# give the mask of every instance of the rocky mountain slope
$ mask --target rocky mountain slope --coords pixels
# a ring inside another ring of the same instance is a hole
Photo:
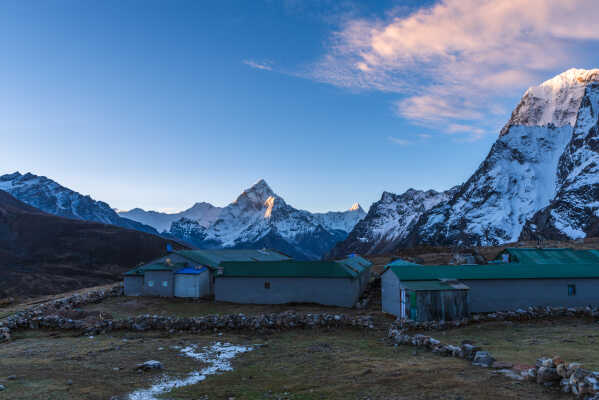
[[[537,86],[527,90],[485,159],[467,182],[444,194],[443,198],[410,220],[389,218],[387,210],[403,209],[414,205],[407,197],[387,194],[371,208],[368,215],[332,253],[339,254],[350,251],[357,251],[367,254],[387,252],[395,248],[421,245],[442,246],[489,246],[522,240],[546,239],[559,240],[580,238],[597,235],[599,230],[599,177],[597,167],[599,161],[597,133],[599,129],[599,70],[571,69]]]
[[[286,203],[281,197],[274,193],[263,179],[250,188],[246,190],[232,203],[222,209],[216,221],[207,227],[196,221],[189,218],[183,218],[173,223],[170,230],[171,235],[201,248],[253,248],[266,247],[276,249],[296,258],[307,259],[316,259],[321,257],[339,241],[344,239],[353,227],[365,214],[358,204],[347,211],[316,214],[294,208]]]
[[[120,216],[152,227],[160,232],[169,231],[172,223],[182,218],[190,219],[199,223],[199,225],[206,227],[216,221],[221,211],[221,207],[216,207],[209,203],[203,202],[195,204],[190,208],[181,212],[175,213],[165,213],[154,211],[147,211],[137,208],[127,211],[123,211],[117,212]]]
[[[451,195],[456,189],[445,192],[437,192],[433,190],[423,191],[411,189],[400,195],[384,192],[380,200],[372,204],[366,217],[357,223],[346,239],[338,243],[327,256],[332,258],[341,257],[350,253],[369,254],[382,254],[390,251],[399,245],[411,231],[422,215],[433,207],[449,199]]]
[[[425,214],[406,242],[407,245],[419,244],[485,246],[536,238],[550,239],[583,237],[593,233],[593,203],[598,201],[595,188],[599,179],[593,171],[599,156],[592,146],[596,136],[597,119],[599,70],[585,70],[571,69],[535,87],[528,89],[484,161],[473,175],[453,198]]]
[[[162,256],[166,251],[166,244],[170,243],[174,249],[182,247],[178,244],[151,234],[104,224],[60,217],[43,212],[16,199],[4,191],[0,191],[0,298],[11,296],[28,296],[59,293],[70,290],[113,282],[121,279],[121,273],[139,264]]]
[[[67,218],[103,223],[154,234],[159,234],[156,230],[150,226],[119,216],[108,204],[83,195],[65,187],[46,177],[29,173],[23,174],[17,172],[0,176],[0,189],[10,194],[22,202],[39,209],[47,213]]]

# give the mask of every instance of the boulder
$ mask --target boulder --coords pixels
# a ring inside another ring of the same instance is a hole
[[[150,360],[143,363],[137,365],[136,369],[138,370],[147,371],[158,369],[162,369],[162,366],[161,362],[154,360]]]
[[[494,362],[496,361],[491,355],[491,354],[485,351],[477,351],[474,357],[473,361],[473,365],[479,366],[487,368],[491,367]]]
[[[542,384],[543,384],[560,380],[561,377],[557,374],[556,368],[550,367],[541,367],[537,369],[537,375],[536,379],[537,383]]]

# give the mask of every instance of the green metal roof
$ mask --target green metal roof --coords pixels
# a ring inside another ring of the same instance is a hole
[[[123,275],[128,276],[143,276],[143,268],[139,267],[134,269],[133,269],[124,273]]]
[[[503,264],[469,265],[449,266],[389,266],[386,271],[390,270],[402,281],[413,281],[447,279],[471,280],[512,279],[527,279],[544,278],[548,279],[557,278],[599,278],[599,264],[574,264],[570,265],[560,264],[535,264],[505,263]]]
[[[195,262],[213,269],[217,267],[224,262],[241,261],[273,261],[290,260],[290,257],[272,250],[230,249],[222,249],[218,250],[181,250],[174,253],[189,259]]]
[[[568,248],[539,249],[535,248],[508,248],[502,253],[508,253],[511,260],[521,264],[572,264],[599,264],[599,252],[596,250],[576,250]],[[500,254],[497,259],[502,259]]]
[[[125,273],[124,275],[129,276],[141,275],[143,276],[146,271],[167,271],[171,270],[172,271],[181,269],[186,267],[185,263],[165,264],[167,263],[154,263],[138,267]]]
[[[441,281],[427,280],[425,281],[409,281],[403,282],[402,280],[401,286],[406,289],[416,291],[435,291],[458,290],[467,290],[468,288],[466,285],[460,284],[457,285]]]
[[[393,266],[410,265],[419,265],[419,264],[411,262],[402,259],[398,259],[393,261],[387,266]]]
[[[360,274],[366,270],[370,269],[372,263],[368,260],[356,255],[340,260],[334,261],[343,265],[347,268]]]
[[[347,268],[341,263],[333,261],[306,261],[284,260],[282,261],[248,262],[222,262],[223,274],[216,276],[231,277],[299,277],[322,278],[355,278],[360,274]]]

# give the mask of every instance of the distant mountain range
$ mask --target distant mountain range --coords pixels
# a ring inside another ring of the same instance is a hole
[[[387,192],[365,213],[358,204],[344,212],[312,213],[291,207],[262,180],[243,192],[234,202],[222,208],[206,203],[197,203],[188,210],[172,214],[136,209],[118,214],[106,204],[68,189],[45,177],[17,173],[0,176],[0,188],[25,203],[49,213],[69,218],[101,222],[177,239],[201,248],[274,248],[296,258],[311,259],[342,256],[354,252],[367,255],[393,252],[397,248],[425,245],[440,246],[489,246],[524,240],[567,240],[599,235],[599,70],[571,69],[537,86],[527,90],[483,162],[466,182],[444,192],[411,190],[399,195]]]
[[[169,232],[172,223],[183,218],[198,222],[199,225],[207,227],[216,221],[222,209],[221,207],[217,207],[205,202],[195,204],[190,208],[181,212],[175,213],[166,213],[154,211],[148,211],[138,208],[133,209],[129,211],[119,211],[118,214],[122,217],[150,226],[161,232]]]
[[[234,202],[219,210],[218,215],[212,223],[202,223],[207,219],[204,215],[200,221],[185,217],[173,222],[169,234],[188,243],[201,248],[274,248],[298,259],[318,259],[328,252],[338,241],[345,239],[353,227],[367,214],[357,203],[345,212],[313,213],[296,209],[286,203],[281,197],[274,193],[265,180],[261,180],[250,188],[244,191]]]
[[[523,240],[569,240],[599,235],[599,70],[571,69],[537,86],[527,90],[484,161],[465,183],[443,193],[409,191],[400,196],[386,193],[379,202],[374,203],[365,219],[358,224],[351,233],[330,252],[331,256],[357,251],[367,254],[390,252],[399,247],[422,245],[449,246],[488,246]]]
[[[138,209],[117,213],[108,204],[80,194],[46,177],[16,172],[0,176],[0,188],[24,203],[50,214],[67,218],[98,222],[136,230],[178,240],[199,248],[273,248],[300,259],[319,259],[339,241],[345,239],[356,223],[367,214],[357,203],[347,211],[316,213],[295,209],[274,193],[265,181],[261,180],[249,189],[243,192],[234,202],[223,208],[206,203],[197,203],[188,210],[171,214]]]

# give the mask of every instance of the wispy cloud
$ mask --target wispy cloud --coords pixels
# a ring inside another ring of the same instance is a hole
[[[423,140],[427,140],[432,138],[432,135],[430,134],[425,133],[421,133],[416,135],[418,136],[418,137]]]
[[[443,0],[432,6],[418,9],[408,14],[391,12],[381,19],[349,19],[330,39],[328,51],[310,70],[309,76],[313,79],[347,88],[385,91],[401,94],[402,98],[395,103],[397,114],[426,126],[439,126],[451,122],[458,123],[483,124],[505,112],[495,99],[514,94],[533,84],[539,83],[557,70],[564,70],[584,60],[583,45],[599,40],[599,26],[596,22],[596,0],[559,1],[549,0]],[[464,129],[453,131],[479,136],[483,133]],[[496,125],[498,121],[493,121],[488,125]]]
[[[413,144],[413,142],[409,140],[389,136],[388,139],[390,141],[401,146],[407,146]]]
[[[271,71],[272,71],[272,62],[268,61],[262,61],[260,62],[252,60],[243,60],[243,63],[253,68],[262,70]]]

